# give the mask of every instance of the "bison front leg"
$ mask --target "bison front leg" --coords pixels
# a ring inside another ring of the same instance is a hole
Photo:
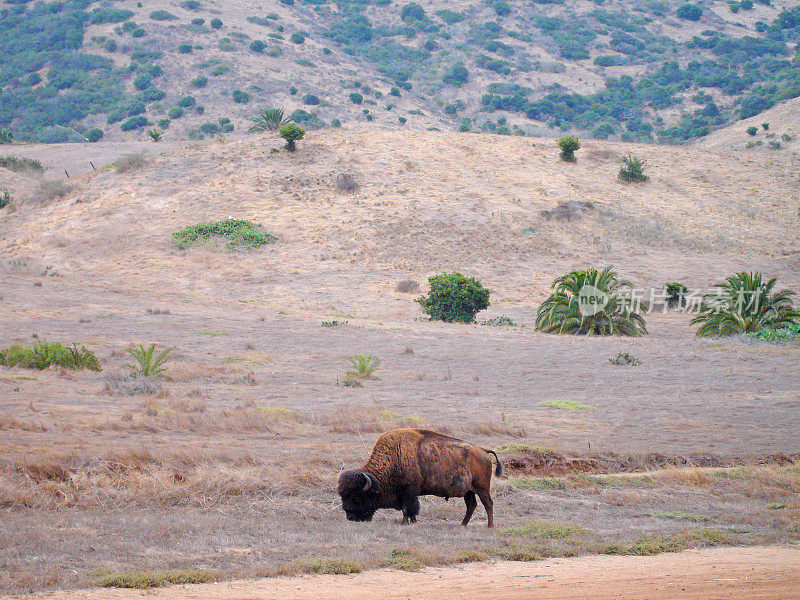
[[[466,513],[463,519],[461,525],[466,526],[470,520],[476,508],[477,504],[475,492],[469,490],[464,497],[465,502],[466,506]]]
[[[403,492],[401,498],[401,503],[403,515],[402,524],[412,523],[416,523],[416,517],[419,513],[420,507],[418,496],[413,490],[406,488]]]

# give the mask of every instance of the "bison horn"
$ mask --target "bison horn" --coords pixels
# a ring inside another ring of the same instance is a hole
[[[372,484],[372,479],[367,475],[362,473],[366,481],[366,483],[362,491],[366,492],[371,488]]]

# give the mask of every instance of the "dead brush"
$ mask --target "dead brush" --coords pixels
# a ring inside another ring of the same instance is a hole
[[[335,188],[338,192],[350,194],[357,192],[360,188],[360,186],[356,179],[355,175],[351,173],[340,173],[335,180]]]
[[[707,486],[712,482],[712,478],[708,475],[707,470],[697,467],[670,467],[654,474],[654,478],[669,482],[674,482],[692,486]]]
[[[395,291],[399,293],[415,293],[419,291],[420,287],[419,282],[409,279],[403,279],[397,283]]]
[[[116,173],[122,173],[137,170],[146,165],[149,161],[148,154],[144,151],[140,151],[126,154],[117,159],[115,163]]]

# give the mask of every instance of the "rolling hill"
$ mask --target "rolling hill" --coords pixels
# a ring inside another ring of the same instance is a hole
[[[19,138],[33,141],[140,140],[155,126],[172,139],[197,139],[245,132],[258,110],[277,105],[307,128],[342,125],[364,129],[434,129],[557,136],[569,131],[581,136],[621,140],[678,142],[704,135],[735,118],[752,116],[800,92],[797,40],[800,36],[800,8],[794,2],[701,2],[695,6],[669,0],[635,3],[624,0],[452,3],[433,1],[421,4],[374,0],[284,0],[257,6],[225,1],[101,2],[86,0],[35,4],[8,0],[0,16],[0,126],[9,127]]]

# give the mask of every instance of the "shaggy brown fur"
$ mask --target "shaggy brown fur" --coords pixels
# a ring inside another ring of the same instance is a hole
[[[502,474],[502,465],[494,452],[442,434],[422,429],[398,429],[382,434],[374,445],[371,455],[362,468],[343,472],[339,477],[338,492],[348,519],[359,521],[370,520],[378,508],[394,508],[403,512],[403,523],[414,522],[419,511],[418,495],[433,495],[446,498],[464,497],[466,505],[466,513],[461,525],[467,525],[477,505],[476,494],[486,509],[489,527],[493,527],[493,504],[490,494],[492,460],[489,454],[494,454],[497,461],[496,475]]]

